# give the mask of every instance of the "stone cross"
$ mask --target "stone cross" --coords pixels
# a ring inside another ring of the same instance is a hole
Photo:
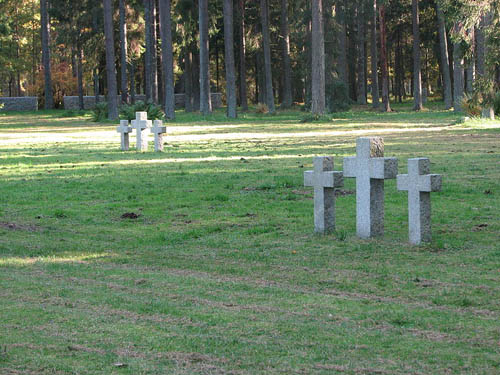
[[[121,120],[120,122],[120,126],[117,127],[117,132],[122,134],[121,135],[121,150],[124,151],[128,151],[129,149],[129,135],[132,131],[132,129],[129,125],[129,121],[127,120]]]
[[[159,152],[163,151],[164,146],[163,145],[163,136],[167,131],[161,120],[154,120],[153,125],[153,126],[150,130],[154,135],[155,152]]]
[[[342,172],[333,171],[334,167],[333,157],[314,157],[314,170],[304,172],[304,185],[308,187],[314,187],[314,214],[315,232],[320,233],[326,233],[335,229],[335,188],[343,186],[343,176]]]
[[[441,175],[433,174],[429,174],[430,170],[430,162],[428,158],[414,158],[408,160],[408,174],[397,175],[397,189],[403,191],[408,191],[409,234],[410,243],[418,245],[422,242],[430,242],[431,238],[431,209],[430,192],[441,191],[442,179]]]
[[[151,121],[147,119],[147,112],[136,112],[136,119],[132,121],[132,126],[136,131],[136,147],[138,151],[147,151],[148,145],[148,141],[147,134],[145,131],[146,129],[151,127]]]
[[[381,236],[384,232],[384,180],[396,178],[398,162],[396,158],[384,158],[384,143],[383,138],[377,137],[363,137],[357,139],[356,153],[356,157],[345,157],[343,169],[344,177],[356,178],[356,225],[358,238],[369,238],[375,236]]]

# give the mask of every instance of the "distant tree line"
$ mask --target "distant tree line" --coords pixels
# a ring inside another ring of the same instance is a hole
[[[476,82],[500,83],[500,0],[293,0],[0,0],[0,90],[7,96],[39,95],[46,109],[59,106],[63,95],[78,94],[83,109],[83,95],[107,95],[110,119],[118,117],[118,104],[133,102],[137,94],[144,94],[147,101],[162,104],[168,118],[174,118],[174,92],[186,93],[186,111],[211,112],[210,92],[223,92],[226,99],[228,117],[235,118],[238,110],[247,110],[249,102],[265,104],[270,112],[301,102],[315,114],[321,114],[330,109],[330,97],[343,90],[353,102],[389,111],[391,102],[413,98],[415,110],[422,110],[427,96],[437,92],[442,95],[446,107],[460,111],[463,94],[473,91]]]

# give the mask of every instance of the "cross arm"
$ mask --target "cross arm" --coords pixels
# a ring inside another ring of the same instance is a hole
[[[418,176],[420,177],[418,183],[418,190],[424,192],[434,192],[441,191],[442,185],[442,176],[438,174],[427,174],[429,175]]]
[[[398,167],[398,162],[397,158],[389,158],[380,157],[374,158],[369,159],[370,167],[370,178],[379,179],[392,179],[396,178]]]

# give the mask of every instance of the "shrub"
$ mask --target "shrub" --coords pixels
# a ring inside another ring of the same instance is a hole
[[[269,112],[269,110],[268,106],[264,103],[258,103],[256,107],[256,113],[265,114]]]
[[[466,94],[463,95],[461,103],[463,111],[465,111],[469,116],[476,117],[480,116],[482,110],[478,99],[476,95]]]
[[[108,106],[107,102],[98,102],[92,112],[92,121],[97,122],[99,122],[107,119],[108,117]]]
[[[494,99],[493,106],[495,113],[495,114],[500,115],[500,91],[498,92],[497,92]]]
[[[142,101],[139,101],[134,104],[121,106],[120,111],[120,117],[127,120],[131,121],[136,118],[136,112],[147,112],[149,120],[165,120],[165,115],[162,109],[162,107],[153,103],[146,103]]]
[[[349,110],[352,103],[351,99],[349,97],[349,93],[347,85],[341,81],[336,79],[331,83],[326,86],[326,104],[328,112],[340,112]]]

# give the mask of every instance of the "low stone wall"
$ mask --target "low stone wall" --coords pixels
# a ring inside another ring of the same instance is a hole
[[[79,110],[79,96],[66,96],[63,98],[64,108],[66,110]],[[222,107],[222,93],[211,93],[212,107],[215,109]],[[185,94],[179,93],[181,94],[175,94],[175,104],[176,108],[185,108]],[[84,96],[84,109],[93,109],[95,106],[95,96]],[[136,95],[135,98],[136,102],[139,101],[145,101],[145,95]],[[99,101],[102,102],[107,99],[103,96],[99,96]],[[118,99],[120,102],[121,98],[119,95]]]
[[[0,97],[0,111],[34,111],[38,110],[38,97]]]

